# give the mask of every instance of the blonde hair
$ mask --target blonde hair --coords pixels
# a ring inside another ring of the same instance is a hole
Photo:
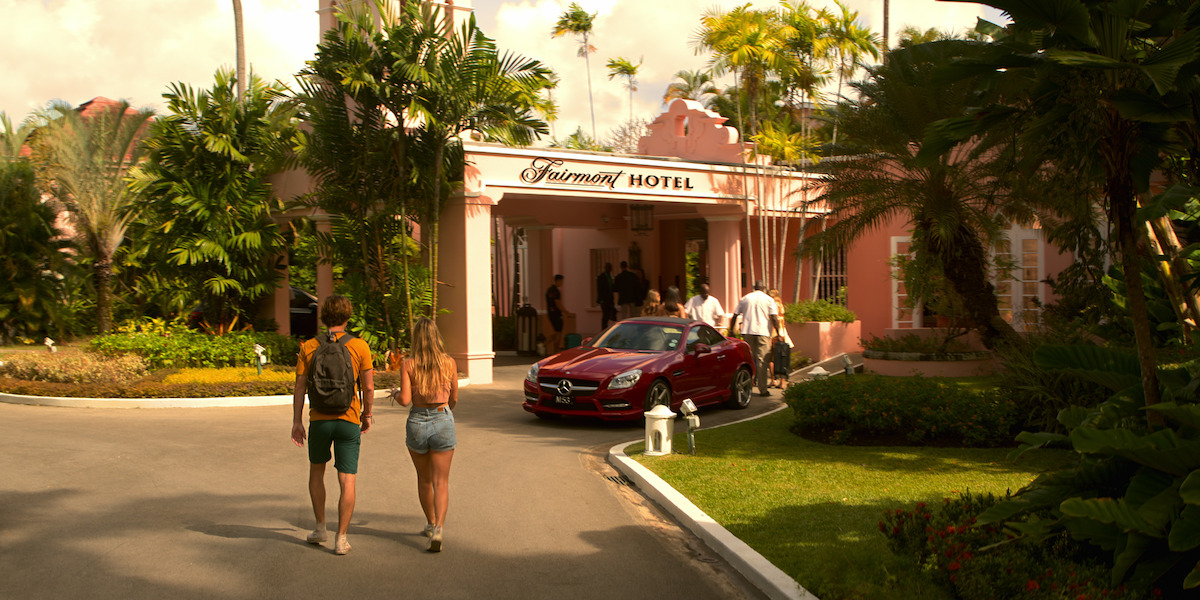
[[[771,289],[768,293],[775,301],[781,317],[785,309],[784,303],[782,299],[780,291],[776,289]]]
[[[437,328],[433,321],[427,318],[421,318],[413,325],[411,346],[408,356],[410,383],[415,394],[426,397],[435,396],[442,390],[449,389],[452,377],[456,376],[455,362],[444,351],[443,341]]]

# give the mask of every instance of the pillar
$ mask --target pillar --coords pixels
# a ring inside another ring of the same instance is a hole
[[[448,354],[455,360],[460,371],[465,372],[473,384],[487,384],[493,381],[492,368],[495,355],[492,344],[491,233],[491,205],[487,199],[477,196],[467,197],[459,196],[449,200],[442,212],[439,224],[439,279],[446,284],[439,290],[439,307],[450,311],[438,316],[437,320]]]
[[[333,294],[333,267],[331,261],[325,260],[327,257],[321,257],[316,268],[316,294],[319,305],[323,302],[326,297]],[[331,223],[328,216],[323,215],[315,218],[316,226],[318,231],[327,234],[331,233]],[[318,322],[318,330],[320,327],[320,322]]]
[[[741,297],[741,237],[740,228],[743,217],[739,215],[731,216],[706,217],[708,224],[708,257],[710,268],[710,291],[720,302],[727,313],[732,313]]]

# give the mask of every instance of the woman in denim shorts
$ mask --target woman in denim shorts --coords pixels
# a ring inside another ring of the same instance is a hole
[[[419,500],[427,521],[423,534],[429,537],[428,548],[430,552],[441,552],[443,540],[442,530],[448,506],[449,473],[456,443],[454,420],[452,409],[456,406],[458,393],[457,372],[454,361],[444,352],[442,339],[436,325],[429,318],[422,318],[415,323],[412,332],[412,347],[403,364],[400,390],[392,390],[392,397],[404,406],[411,406],[406,428],[406,443],[416,471]]]

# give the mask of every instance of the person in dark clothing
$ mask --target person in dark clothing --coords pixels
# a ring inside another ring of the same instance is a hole
[[[605,263],[603,271],[596,278],[597,302],[601,309],[601,331],[605,330],[610,322],[615,322],[617,318],[614,302],[615,283],[612,273],[612,263]]]
[[[614,279],[614,286],[617,297],[617,302],[621,308],[620,319],[626,319],[639,315],[635,310],[635,306],[640,303],[641,291],[641,283],[637,275],[628,269],[627,261],[620,261],[620,271]]]
[[[555,274],[553,285],[548,288],[545,295],[547,310],[547,316],[552,328],[551,332],[546,339],[547,355],[552,355],[558,352],[561,346],[564,323],[563,318],[564,312],[561,288],[564,278],[562,274]]]
[[[786,342],[783,337],[778,335],[774,338],[771,350],[771,360],[772,366],[770,380],[768,386],[786,390],[788,383],[790,374],[791,352],[791,348]]]

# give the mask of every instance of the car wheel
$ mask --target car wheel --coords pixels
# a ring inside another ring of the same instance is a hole
[[[660,380],[653,383],[647,394],[644,404],[644,410],[648,411],[657,405],[663,405],[670,408],[671,396],[671,389],[665,381]]]
[[[740,409],[744,409],[749,405],[752,395],[753,379],[748,369],[743,368],[738,370],[734,376],[730,386],[731,394],[730,398],[726,404],[729,408]]]

